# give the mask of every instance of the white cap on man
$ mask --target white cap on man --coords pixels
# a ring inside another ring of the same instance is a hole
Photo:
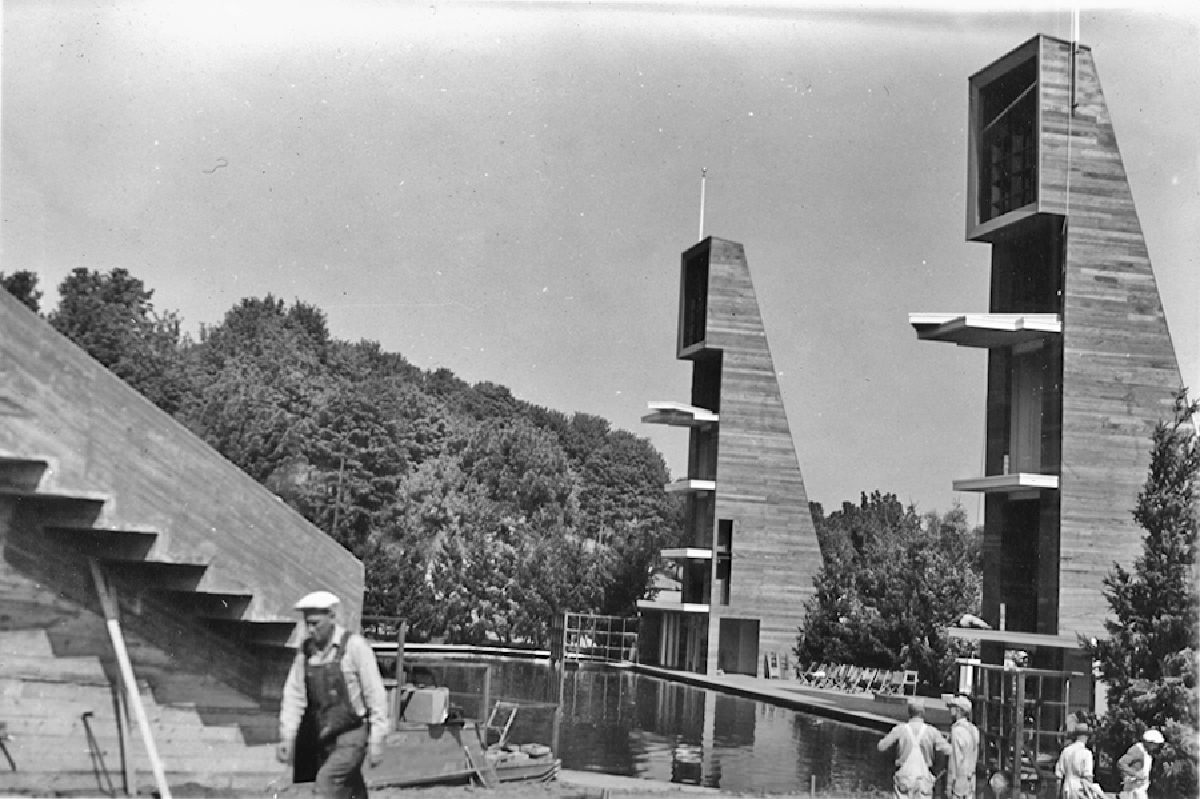
[[[1150,729],[1145,731],[1142,737],[1145,742],[1149,743],[1160,744],[1164,744],[1164,738],[1158,730],[1154,729]]]
[[[294,605],[294,609],[300,611],[331,611],[340,601],[337,596],[328,591],[320,590],[308,594],[303,597]]]

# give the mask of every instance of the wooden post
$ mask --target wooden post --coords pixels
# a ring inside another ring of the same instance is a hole
[[[166,779],[163,765],[159,758],[146,714],[132,669],[119,620],[119,603],[115,589],[108,583],[97,561],[89,557],[89,564],[102,607],[110,637],[120,670],[129,704],[133,709],[152,768],[161,799],[171,799],[170,789]]]
[[[1021,796],[1022,757],[1024,750],[1024,717],[1025,713],[1024,702],[1025,694],[1023,669],[1017,668],[1013,676],[1015,681],[1014,694],[1015,694],[1013,712],[1014,726],[1012,734],[1012,744],[1013,758],[1012,758],[1010,787],[1013,796]]]
[[[557,685],[555,709],[552,718],[551,747],[556,757],[560,751],[560,739],[564,708],[565,661],[560,661],[556,664],[551,664]],[[575,678],[578,682],[578,671]]]
[[[407,621],[400,621],[397,628],[397,647],[395,665],[395,677],[396,683],[393,691],[390,712],[393,732],[398,728],[401,710],[401,698],[404,668],[404,655],[407,627]]]
[[[491,706],[491,664],[485,664],[483,675],[483,683],[479,718],[486,723],[490,716]],[[486,746],[486,739],[483,744]]]

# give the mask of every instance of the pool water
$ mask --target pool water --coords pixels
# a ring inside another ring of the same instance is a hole
[[[751,793],[836,793],[840,795],[881,796],[891,792],[892,757],[875,749],[883,733],[768,704],[614,668],[582,667],[556,672],[544,663],[501,662],[493,665],[492,690],[494,698],[556,701],[561,673],[561,714],[555,734],[551,709],[523,711],[513,728],[510,740],[553,743],[565,769],[597,772]]]

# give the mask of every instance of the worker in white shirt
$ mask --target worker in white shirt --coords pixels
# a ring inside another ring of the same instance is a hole
[[[1165,742],[1161,732],[1155,729],[1148,729],[1143,735],[1141,740],[1134,743],[1118,761],[1118,766],[1123,779],[1122,790],[1120,794],[1121,799],[1147,799],[1150,782],[1150,773],[1154,756]]]

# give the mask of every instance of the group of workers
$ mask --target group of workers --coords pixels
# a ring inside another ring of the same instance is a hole
[[[893,785],[896,799],[922,799],[933,795],[936,780],[933,773],[935,755],[947,756],[947,782],[945,795],[951,799],[975,799],[980,732],[971,721],[972,703],[966,696],[955,696],[947,702],[953,720],[948,741],[937,728],[925,722],[925,702],[917,697],[908,701],[908,721],[895,726],[877,745],[881,752],[896,746],[896,769]],[[1085,724],[1076,724],[1071,730],[1072,743],[1065,747],[1056,763],[1055,774],[1059,781],[1061,799],[1102,799],[1105,795],[1094,782],[1094,759],[1087,743],[1092,730]],[[1153,757],[1164,742],[1161,732],[1150,728],[1117,762],[1123,781],[1120,799],[1147,799]]]
[[[1055,775],[1062,781],[1062,799],[1098,799],[1104,795],[1094,784],[1094,758],[1087,744],[1092,730],[1086,725],[1077,725],[1072,732],[1073,741],[1063,751],[1056,765]],[[1117,762],[1123,781],[1120,799],[1147,799],[1150,783],[1150,773],[1154,756],[1165,742],[1160,730],[1148,729],[1143,734],[1141,740],[1134,743]]]
[[[279,761],[293,766],[298,780],[313,780],[320,795],[329,799],[367,799],[367,790],[362,772],[364,761],[378,766],[389,721],[386,694],[373,651],[363,637],[346,629],[337,620],[338,597],[327,591],[317,591],[304,596],[294,607],[304,616],[305,636],[284,684],[280,715]],[[979,729],[971,722],[972,703],[966,696],[954,696],[947,703],[953,720],[948,740],[935,727],[925,722],[925,701],[915,697],[908,702],[908,721],[895,726],[877,745],[881,752],[896,746],[895,796],[899,799],[919,799],[932,796],[936,780],[932,771],[936,754],[947,756],[946,795],[952,799],[974,799],[980,739]],[[1055,767],[1063,799],[1092,799],[1095,795],[1093,755],[1087,745],[1091,730],[1085,725],[1075,725],[1071,732],[1073,742],[1064,749]],[[1159,730],[1149,729],[1118,762],[1124,780],[1121,799],[1146,799],[1153,756],[1165,741]]]
[[[880,752],[896,746],[896,769],[894,777],[894,788],[896,799],[918,799],[932,796],[936,780],[933,774],[935,755],[940,754],[948,757],[946,795],[954,799],[975,799],[976,771],[980,739],[978,728],[970,721],[972,706],[970,699],[964,696],[955,696],[947,702],[953,721],[948,742],[939,730],[925,721],[925,701],[915,697],[908,701],[908,721],[897,725],[877,744]]]

